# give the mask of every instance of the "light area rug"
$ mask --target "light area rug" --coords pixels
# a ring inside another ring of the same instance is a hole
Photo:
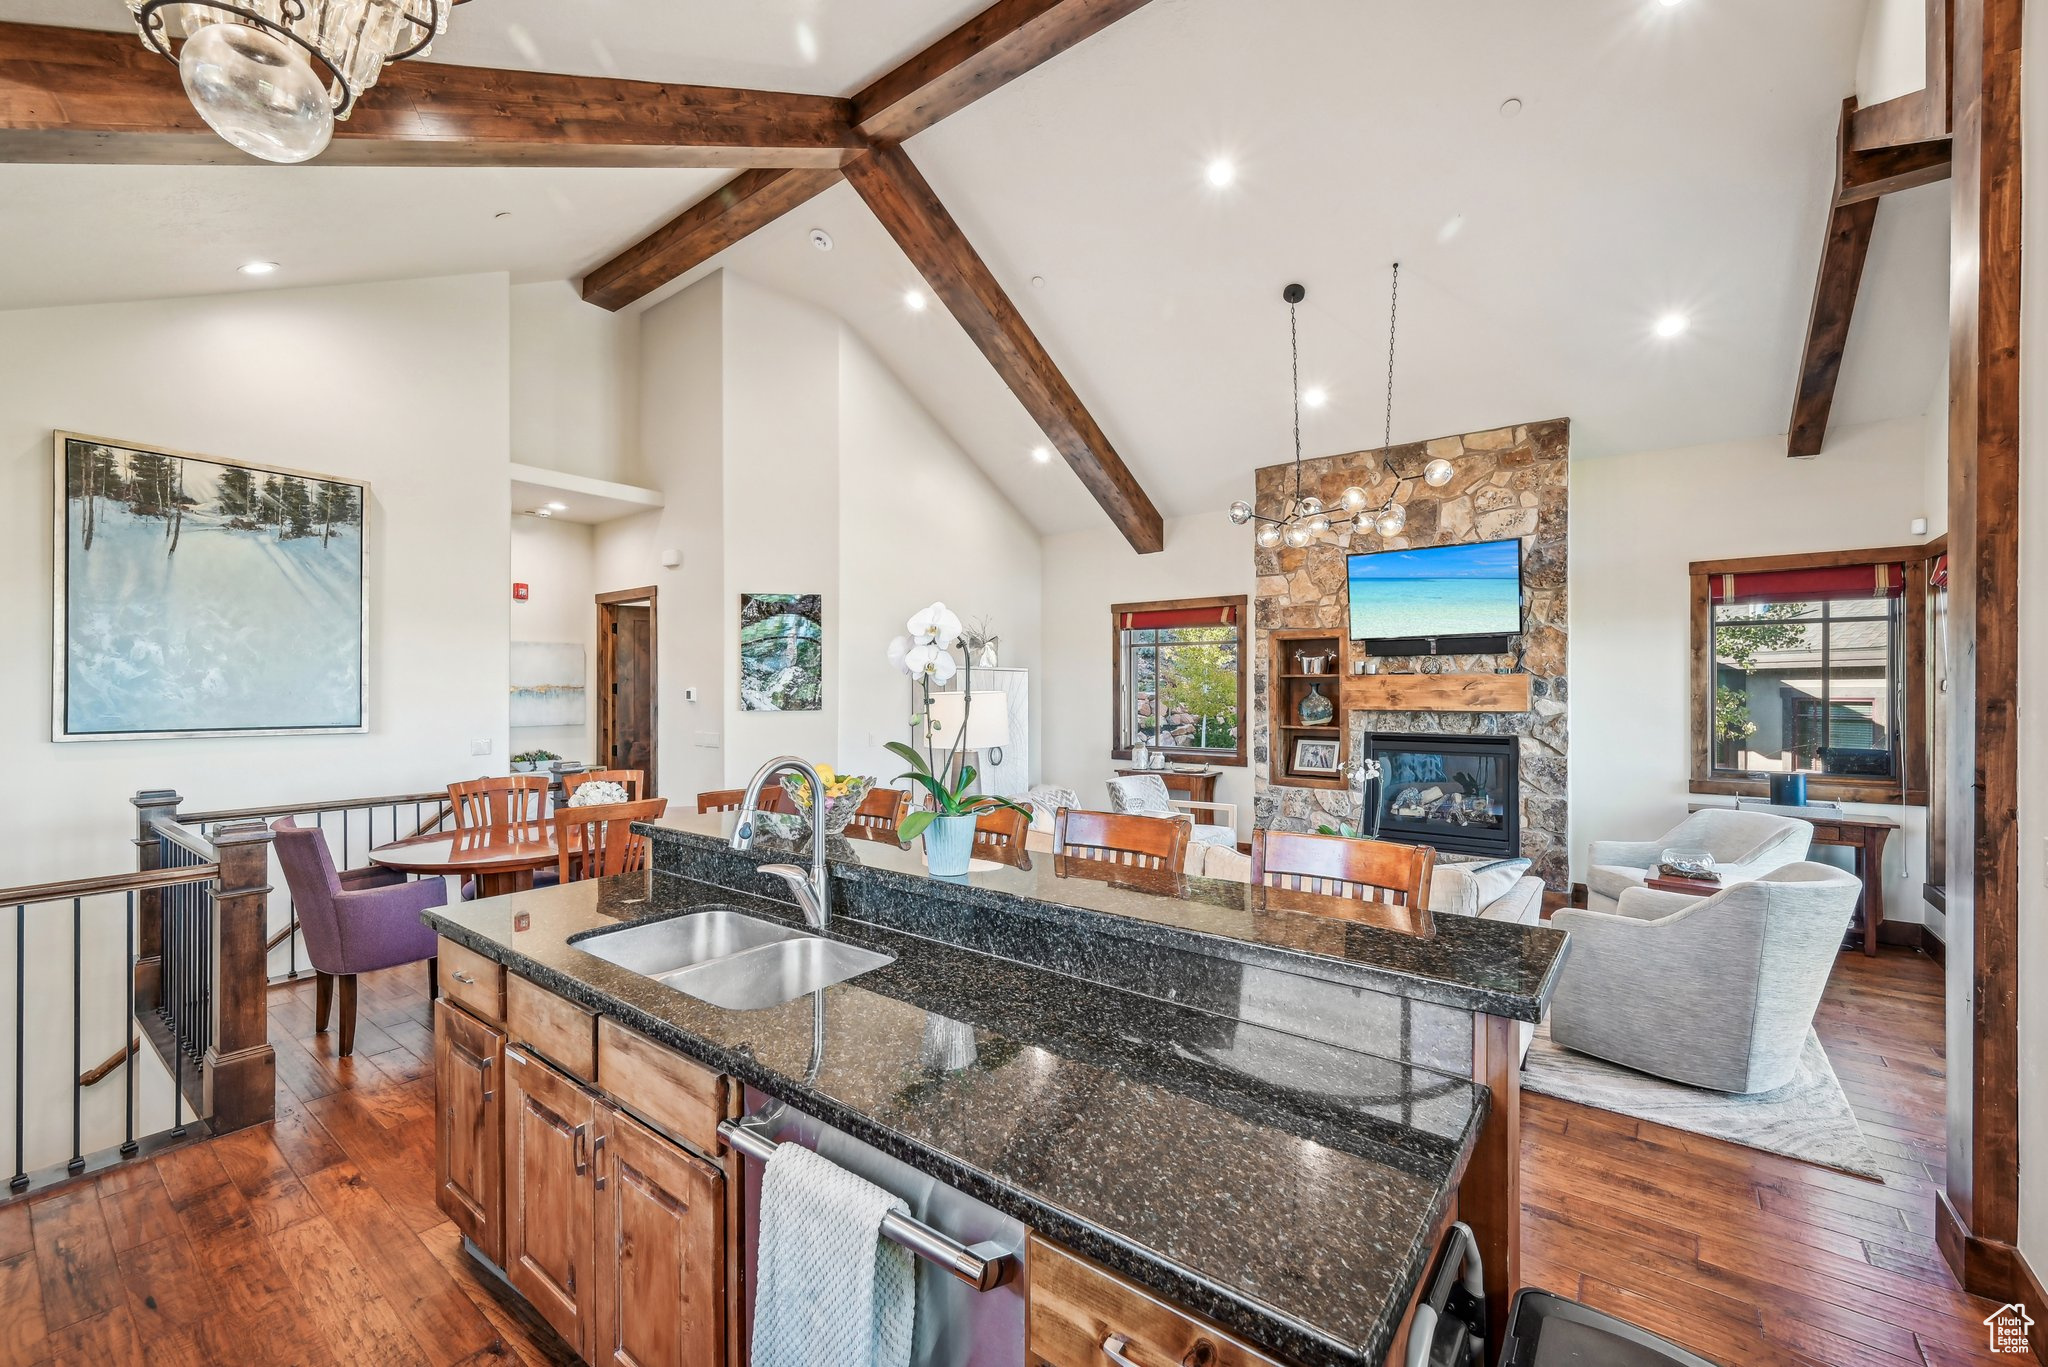
[[[1879,1182],[1884,1177],[1818,1038],[1810,1029],[1796,1078],[1772,1092],[1738,1096],[1685,1086],[1564,1049],[1551,1040],[1547,1020],[1536,1032],[1523,1065],[1522,1084],[1526,1090],[1779,1155]]]

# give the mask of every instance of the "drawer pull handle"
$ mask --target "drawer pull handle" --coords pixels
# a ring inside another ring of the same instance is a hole
[[[1130,1341],[1127,1336],[1120,1334],[1110,1334],[1101,1345],[1101,1353],[1118,1367],[1143,1367],[1127,1354],[1126,1350],[1130,1348]]]
[[[471,986],[476,985],[476,978],[460,970],[454,970],[451,974],[453,980],[464,985]]]
[[[591,1165],[595,1171],[594,1190],[603,1190],[607,1184],[603,1166],[603,1157],[608,1137],[607,1133],[599,1133],[592,1144],[591,1155]]]

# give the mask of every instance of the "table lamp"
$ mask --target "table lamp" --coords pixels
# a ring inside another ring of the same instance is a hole
[[[1008,696],[1003,690],[977,690],[972,695],[972,707],[968,705],[969,694],[962,692],[937,693],[931,698],[932,748],[936,754],[949,754],[958,742],[964,722],[965,736],[961,747],[963,763],[969,752],[999,751],[1010,743]],[[977,767],[985,769],[986,765],[978,762]]]

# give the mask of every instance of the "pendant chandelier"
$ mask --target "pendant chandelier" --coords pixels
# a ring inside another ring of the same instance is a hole
[[[1365,489],[1355,485],[1343,489],[1334,506],[1303,489],[1297,308],[1307,294],[1299,283],[1287,285],[1281,297],[1289,305],[1294,453],[1294,489],[1283,515],[1273,518],[1258,513],[1249,501],[1236,501],[1228,511],[1234,524],[1259,523],[1256,538],[1259,547],[1305,547],[1319,536],[1371,529],[1383,537],[1396,537],[1406,526],[1406,508],[1396,500],[1401,485],[1397,479],[1387,498],[1375,507]],[[1387,385],[1383,451],[1391,447],[1391,424],[1398,297],[1399,264],[1392,267]],[[1454,469],[1449,461],[1436,458],[1423,469],[1424,480],[1433,487],[1441,487],[1453,477]]]
[[[229,143],[258,158],[279,163],[302,162],[318,155],[328,144],[336,121],[347,119],[360,95],[376,83],[386,63],[427,55],[433,40],[445,32],[451,6],[464,0],[126,0],[147,46],[178,64],[188,97],[208,124]]]

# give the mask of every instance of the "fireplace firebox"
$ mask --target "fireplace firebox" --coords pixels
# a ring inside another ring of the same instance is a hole
[[[1436,734],[1370,733],[1364,737],[1366,755],[1379,761],[1382,772],[1377,788],[1378,835],[1382,840],[1430,846],[1444,852],[1511,857],[1520,853],[1518,736],[1453,737]]]

